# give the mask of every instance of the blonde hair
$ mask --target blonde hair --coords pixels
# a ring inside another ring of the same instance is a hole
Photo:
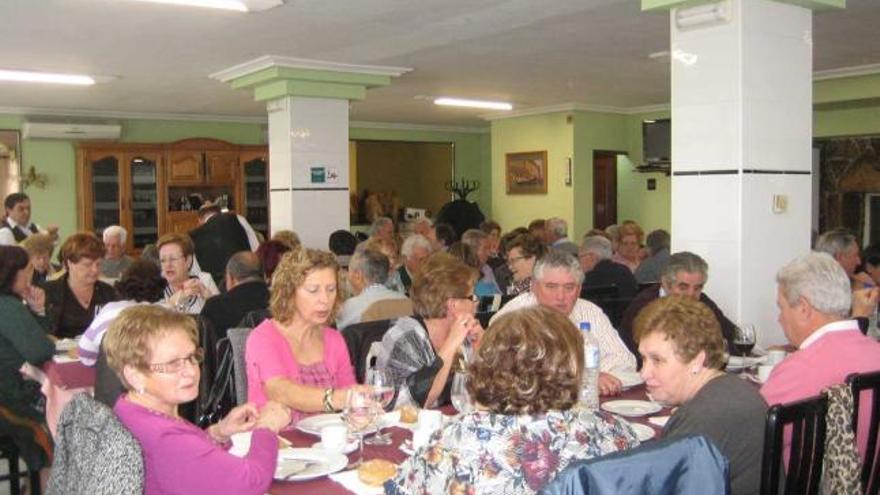
[[[411,291],[415,314],[427,318],[442,318],[446,316],[446,303],[448,299],[469,297],[474,285],[478,278],[478,271],[448,253],[439,252],[432,255],[424,261],[419,272],[414,276]]]
[[[174,332],[183,332],[190,340],[198,348],[198,331],[194,319],[186,314],[178,313],[157,305],[140,305],[124,309],[112,322],[103,340],[103,346],[108,364],[117,375],[127,389],[131,390],[132,386],[126,381],[123,371],[127,365],[141,370],[149,368],[151,346],[163,337]]]
[[[282,323],[287,323],[292,319],[296,311],[295,302],[296,290],[301,287],[308,275],[318,270],[325,269],[333,270],[337,288],[337,295],[330,315],[335,315],[341,303],[339,290],[342,286],[340,278],[339,266],[334,255],[328,252],[300,247],[284,254],[274,272],[272,278],[271,287],[270,308],[273,318]]]
[[[55,242],[49,233],[33,233],[18,244],[27,251],[29,255],[46,254],[50,257],[55,247]]]
[[[170,233],[162,236],[157,242],[156,246],[157,252],[166,245],[173,244],[177,244],[181,249],[183,256],[191,256],[194,252],[194,245],[189,235],[177,233]]]

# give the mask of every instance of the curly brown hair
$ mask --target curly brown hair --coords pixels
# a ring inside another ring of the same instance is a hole
[[[273,318],[284,324],[290,322],[296,312],[295,301],[296,290],[301,287],[308,275],[318,270],[325,269],[332,269],[336,278],[337,294],[331,314],[335,315],[341,303],[341,298],[339,294],[341,283],[339,266],[334,255],[329,252],[300,247],[284,253],[272,276],[271,287],[270,308]]]
[[[475,400],[492,412],[511,415],[540,414],[552,410],[568,410],[577,402],[583,373],[583,341],[580,333],[566,316],[542,306],[536,306],[511,312],[501,316],[492,323],[482,338],[474,360],[468,369],[470,377],[467,383],[468,391]]]
[[[533,235],[529,234],[523,234],[515,237],[505,246],[507,255],[513,249],[519,247],[524,257],[535,257],[536,260],[544,256],[546,252],[546,248],[542,241]]]
[[[725,365],[724,357],[725,345],[719,322],[710,308],[703,303],[683,296],[670,295],[655,300],[639,312],[634,324],[634,338],[637,343],[642,339],[653,333],[661,333],[672,342],[675,354],[684,364],[692,361],[701,350],[705,352],[705,367],[715,369],[724,369]]]
[[[467,265],[462,261],[445,252],[439,252],[433,254],[423,262],[420,272],[414,276],[411,289],[411,296],[414,308],[414,313],[425,318],[442,318],[446,316],[447,303],[448,299],[467,298],[471,295],[479,273],[476,269]]]
[[[142,370],[149,368],[151,346],[164,336],[176,331],[183,332],[198,348],[198,332],[195,321],[191,316],[173,311],[157,305],[138,305],[123,310],[111,323],[102,343],[109,367],[114,371],[127,389],[131,390],[132,386],[126,381],[123,371],[127,365]]]
[[[66,238],[59,251],[59,260],[66,266],[67,262],[75,263],[79,262],[82,258],[87,258],[95,260],[103,258],[105,253],[105,248],[103,242],[94,234],[90,232],[78,232]]]

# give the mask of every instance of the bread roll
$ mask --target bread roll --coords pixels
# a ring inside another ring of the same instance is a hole
[[[364,462],[358,469],[358,478],[364,483],[371,486],[382,486],[388,480],[395,476],[398,467],[393,463],[389,461],[381,459],[374,459]]]

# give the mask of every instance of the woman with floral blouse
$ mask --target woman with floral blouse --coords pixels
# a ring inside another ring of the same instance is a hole
[[[581,334],[565,316],[544,307],[533,307],[512,312],[497,319],[484,335],[469,371],[468,389],[477,409],[438,430],[426,445],[401,464],[396,477],[385,484],[387,494],[482,493],[531,494],[541,489],[572,461],[586,459],[637,446],[639,442],[630,427],[608,413],[576,408],[583,370],[583,348]]]

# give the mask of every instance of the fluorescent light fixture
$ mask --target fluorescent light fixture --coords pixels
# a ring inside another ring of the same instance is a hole
[[[283,4],[283,0],[137,0],[135,1],[178,5],[210,8],[243,12],[266,10],[273,7]]]
[[[512,104],[505,102],[501,102],[477,100],[473,100],[447,97],[442,97],[434,99],[434,104],[439,105],[486,109],[497,110],[512,110],[513,106]]]
[[[30,82],[63,84],[76,85],[94,85],[96,81],[92,77],[84,75],[51,73],[11,70],[4,70],[0,69],[0,81]]]

